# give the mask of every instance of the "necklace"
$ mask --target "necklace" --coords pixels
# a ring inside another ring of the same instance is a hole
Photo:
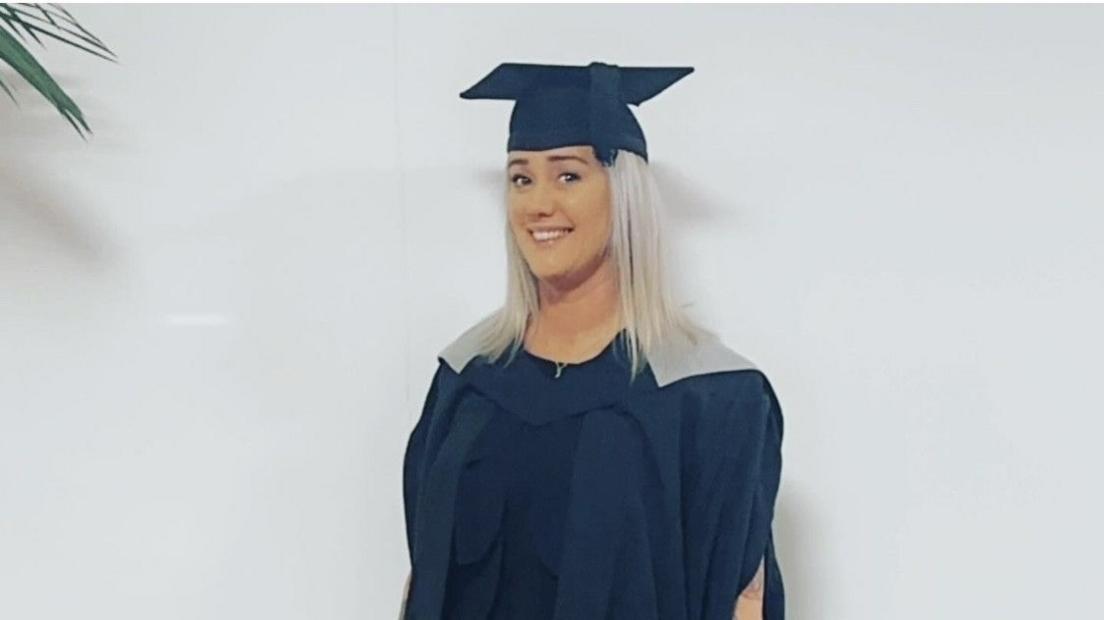
[[[554,362],[556,365],[556,371],[555,378],[559,378],[563,369],[568,365],[568,363]]]

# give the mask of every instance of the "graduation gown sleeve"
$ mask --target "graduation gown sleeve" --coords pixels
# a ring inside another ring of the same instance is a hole
[[[738,373],[742,379],[714,414],[701,421],[690,439],[694,444],[688,456],[695,461],[686,464],[688,480],[688,504],[684,516],[688,583],[693,591],[689,593],[690,618],[708,620],[730,620],[738,597],[751,581],[763,560],[765,570],[763,620],[784,620],[784,590],[773,544],[772,523],[781,470],[782,415],[780,405],[765,375],[758,371]]]
[[[440,390],[444,366],[439,364],[427,391],[418,421],[408,437],[403,466],[403,492],[409,558],[413,566],[415,542],[415,512],[421,479],[424,473],[429,431]]]

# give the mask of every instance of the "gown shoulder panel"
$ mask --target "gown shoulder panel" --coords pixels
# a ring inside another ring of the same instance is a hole
[[[730,348],[718,338],[708,334],[694,339],[681,333],[672,333],[651,352],[648,361],[656,386],[662,387],[688,377],[719,372],[758,368],[754,361]],[[443,349],[438,356],[457,374],[464,372],[470,362],[478,356],[483,340],[494,325],[496,314],[490,313],[466,329]]]

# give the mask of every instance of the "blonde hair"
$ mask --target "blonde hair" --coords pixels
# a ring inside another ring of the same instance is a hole
[[[662,240],[662,200],[658,186],[647,162],[632,151],[619,150],[608,170],[611,190],[611,235],[607,249],[612,255],[618,281],[622,324],[628,341],[621,343],[629,352],[631,382],[639,375],[651,353],[672,337],[683,337],[695,342],[700,338],[716,337],[714,333],[693,321],[674,301],[669,286],[666,247]],[[478,354],[492,364],[509,352],[508,365],[523,345],[529,318],[535,316],[539,310],[538,281],[530,270],[511,230],[509,218],[505,218],[505,237],[507,257],[507,286],[505,303],[483,321],[484,329],[478,336]]]

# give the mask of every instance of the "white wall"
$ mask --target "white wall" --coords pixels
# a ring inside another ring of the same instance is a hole
[[[787,421],[777,535],[792,618],[821,620],[1086,617],[1100,553],[1096,440],[1101,431],[1102,202],[1104,11],[1100,6],[620,6],[592,7],[186,6],[81,5],[69,9],[120,55],[115,65],[55,44],[34,51],[82,106],[96,134],[86,143],[13,72],[20,108],[0,100],[0,618],[345,619],[394,617],[408,567],[401,501],[401,457],[441,346],[501,302],[504,271],[498,194],[510,103],[460,100],[457,95],[501,61],[695,66],[697,71],[637,111],[669,200],[685,300],[735,348],[764,367],[780,396]]]

